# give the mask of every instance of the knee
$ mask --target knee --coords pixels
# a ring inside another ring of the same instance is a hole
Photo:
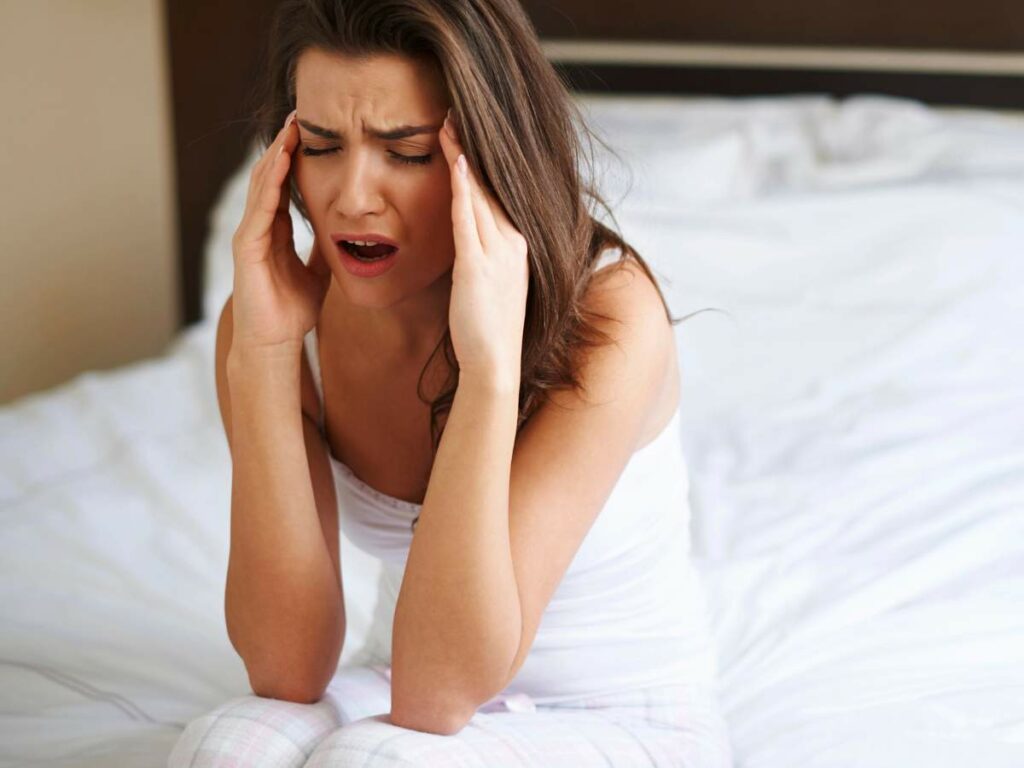
[[[212,711],[190,721],[173,747],[168,759],[167,768],[215,768],[219,766],[266,766],[270,768],[298,768],[304,765],[318,743],[338,726],[337,714],[328,702],[322,701],[312,704],[303,704],[261,697],[249,694],[225,702]]]
[[[445,757],[452,757],[455,738],[407,729],[391,724],[387,714],[380,714],[352,722],[340,728],[319,743],[305,764],[305,768],[331,768],[354,766],[362,768],[404,768],[421,765],[439,766],[465,764],[445,761]]]

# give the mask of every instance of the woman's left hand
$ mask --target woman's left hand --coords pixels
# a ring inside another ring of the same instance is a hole
[[[449,328],[461,375],[467,374],[483,377],[493,383],[518,387],[529,273],[527,241],[507,217],[501,205],[482,184],[466,161],[450,113],[439,135],[442,147],[450,168],[452,192],[452,219],[456,254],[453,270],[449,314]]]

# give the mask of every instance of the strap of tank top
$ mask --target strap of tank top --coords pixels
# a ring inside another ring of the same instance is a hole
[[[324,431],[324,398],[322,385],[320,364],[318,352],[318,339],[315,325],[304,337],[304,348],[320,406],[317,421],[320,432]]]

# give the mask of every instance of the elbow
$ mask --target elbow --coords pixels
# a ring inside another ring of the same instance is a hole
[[[306,704],[315,703],[322,699],[337,670],[342,649],[340,644],[329,651],[319,650],[301,653],[298,657],[290,654],[284,657],[279,650],[270,657],[265,653],[257,660],[251,655],[243,657],[251,689],[259,697]],[[322,663],[311,665],[308,659],[320,659]]]
[[[389,717],[391,723],[406,729],[446,736],[457,734],[469,723],[478,710],[481,702],[486,702],[498,688],[492,685],[482,689],[478,687],[470,689],[459,684],[439,685],[435,679],[422,678],[417,681],[407,681],[400,666],[392,670],[391,687],[391,709]]]
[[[266,678],[256,678],[250,674],[250,686],[255,695],[260,697],[305,704],[312,704],[321,700],[326,690],[328,684],[311,684],[290,676],[282,676]]]
[[[270,667],[257,667],[253,665],[247,665],[250,686],[254,694],[261,697],[306,704],[316,703],[323,697],[336,671],[337,655],[331,655],[332,663],[330,667],[322,667],[318,669],[304,669],[295,664]]]
[[[465,707],[441,706],[431,708],[423,706],[407,707],[393,700],[389,719],[392,724],[406,729],[445,736],[455,735],[461,731],[471,719],[476,710]]]

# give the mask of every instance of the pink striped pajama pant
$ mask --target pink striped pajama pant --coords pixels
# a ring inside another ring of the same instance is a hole
[[[247,695],[229,700],[207,714],[190,721],[169,755],[168,768],[345,768],[354,767],[391,768],[414,766],[464,768],[550,768],[631,767],[728,768],[733,764],[726,726],[713,691],[701,685],[673,685],[549,704],[536,704],[528,700],[495,701],[479,709],[463,730],[447,737],[403,728],[390,724],[390,669],[384,666],[362,667],[340,667],[322,699],[311,705]]]

